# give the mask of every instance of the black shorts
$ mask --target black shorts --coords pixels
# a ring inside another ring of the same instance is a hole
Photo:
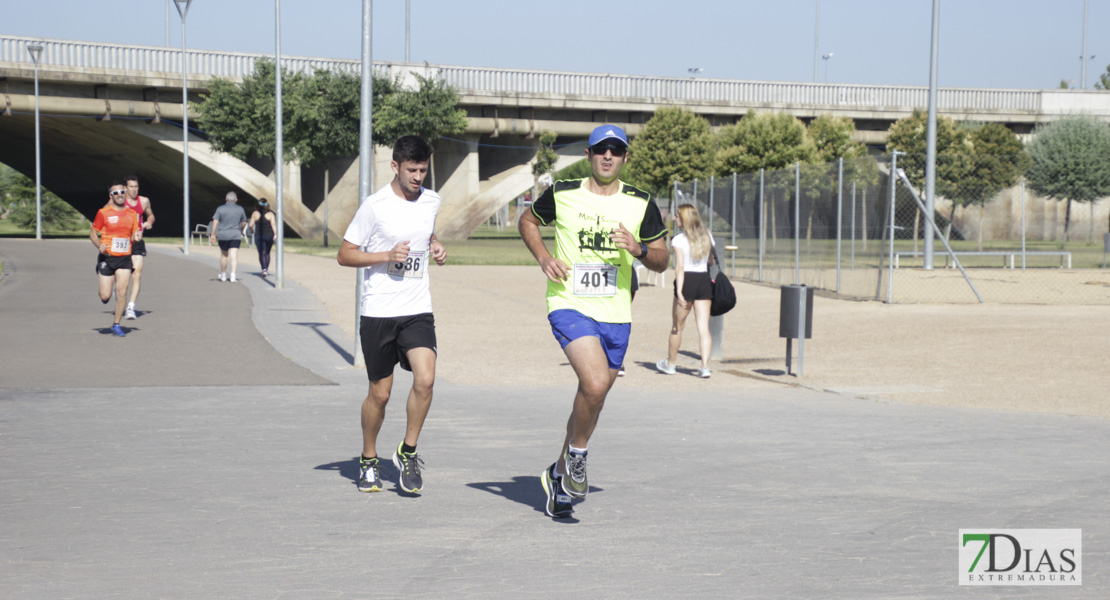
[[[130,255],[122,256],[114,256],[103,254],[99,254],[97,259],[96,272],[100,275],[110,277],[114,276],[116,271],[122,269],[133,270],[132,260]]]
[[[138,241],[132,243],[131,250],[131,256],[141,256],[145,257],[147,254],[145,243],[145,241]]]
[[[703,300],[712,299],[713,293],[712,282],[707,272],[686,272],[684,275],[683,296],[686,301]],[[677,276],[673,284],[675,291],[675,296],[677,299]]]
[[[218,240],[218,245],[221,251],[226,251],[232,248],[236,248],[237,249],[241,247],[241,239],[234,240]]]
[[[436,352],[436,339],[433,313],[423,313],[417,315],[383,318],[362,316],[360,322],[360,335],[368,379],[373,382],[391,376],[397,363],[408,372],[412,370],[405,353],[415,348],[428,348]]]

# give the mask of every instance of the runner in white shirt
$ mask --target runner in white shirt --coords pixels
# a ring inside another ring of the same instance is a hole
[[[432,401],[436,359],[436,340],[428,278],[429,259],[443,266],[448,252],[434,235],[435,221],[441,202],[438,194],[421,186],[427,174],[432,148],[418,136],[404,136],[395,142],[391,166],[395,175],[392,182],[366,199],[360,207],[345,234],[337,259],[340,265],[365,268],[362,288],[360,332],[370,390],[362,405],[361,420],[364,444],[360,464],[359,490],[365,492],[381,491],[382,487],[376,450],[376,443],[392,388],[394,367],[398,364],[413,373],[413,385],[408,395],[406,435],[393,454],[393,461],[400,472],[399,485],[404,492],[417,493],[422,489],[421,462],[416,452],[418,438]]]

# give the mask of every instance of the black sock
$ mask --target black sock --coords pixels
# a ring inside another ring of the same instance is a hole
[[[365,455],[361,455],[361,461],[363,462],[367,462],[375,459],[378,457],[366,457]]]
[[[415,446],[410,446],[406,443],[402,442],[401,449],[401,453],[406,454],[411,454],[415,452],[416,448]]]

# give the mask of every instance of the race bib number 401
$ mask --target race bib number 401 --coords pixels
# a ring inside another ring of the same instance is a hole
[[[573,291],[576,296],[595,297],[602,297],[615,296],[617,289],[617,281],[618,267],[610,264],[581,264],[575,263],[573,269],[573,278],[574,284]]]
[[[388,270],[388,274],[395,277],[410,278],[418,279],[423,277],[427,267],[427,251],[410,251],[410,252],[405,262],[393,263],[389,263]]]

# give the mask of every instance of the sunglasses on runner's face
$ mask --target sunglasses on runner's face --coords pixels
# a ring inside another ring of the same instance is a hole
[[[599,156],[604,155],[607,151],[611,151],[614,156],[621,156],[625,154],[627,150],[626,146],[622,144],[597,144],[590,149],[592,153]]]
[[[126,190],[114,190],[110,192],[110,195],[114,196],[118,195],[122,195],[126,194]]]

